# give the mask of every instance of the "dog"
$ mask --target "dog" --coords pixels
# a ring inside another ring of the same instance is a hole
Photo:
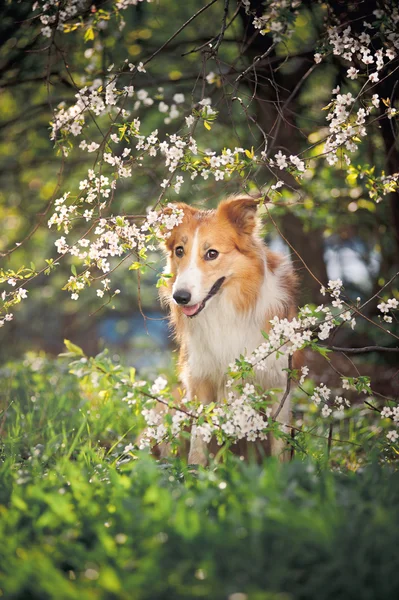
[[[172,275],[160,293],[162,303],[169,308],[171,323],[180,349],[179,362],[181,379],[189,399],[196,397],[203,405],[213,402],[218,403],[226,397],[226,370],[241,354],[249,354],[265,341],[262,332],[270,330],[270,320],[275,316],[291,318],[295,316],[295,294],[297,279],[288,259],[268,249],[259,235],[257,213],[258,201],[250,196],[234,196],[222,201],[215,210],[200,210],[181,202],[175,205],[184,212],[182,222],[174,228],[164,244],[167,257],[167,271]],[[286,388],[288,359],[284,356],[267,358],[267,369],[257,373],[255,382],[265,388]],[[193,425],[188,458],[189,464],[207,465],[209,448]],[[268,454],[278,455],[284,450],[285,442],[281,439],[268,439]],[[290,405],[288,397],[279,415],[279,422],[289,423]],[[277,398],[274,409],[280,403]]]

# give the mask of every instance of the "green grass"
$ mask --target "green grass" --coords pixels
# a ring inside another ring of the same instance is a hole
[[[0,490],[0,597],[24,599],[94,599],[181,600],[193,598],[244,600],[398,599],[399,595],[399,475],[391,465],[372,464],[356,472],[333,472],[324,461],[298,460],[281,466],[271,459],[260,465],[244,463],[227,455],[225,463],[196,470],[174,459],[162,464],[139,452],[136,458],[122,454],[124,446],[133,440],[141,424],[135,410],[122,401],[124,391],[115,386],[113,368],[105,364],[102,379],[86,374],[85,382],[69,372],[65,362],[33,357],[3,368],[0,416],[1,443]]]

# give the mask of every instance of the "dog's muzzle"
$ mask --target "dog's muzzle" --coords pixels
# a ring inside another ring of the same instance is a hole
[[[182,302],[180,303],[174,298],[177,303],[181,305],[182,311],[185,315],[191,318],[199,314],[204,308],[208,300],[218,293],[226,277],[221,277],[214,283],[207,295],[202,302],[191,306],[182,305],[186,303]]]

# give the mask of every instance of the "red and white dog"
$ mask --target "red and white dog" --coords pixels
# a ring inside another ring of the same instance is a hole
[[[180,360],[181,378],[189,398],[196,397],[203,404],[221,401],[226,395],[225,385],[227,366],[242,354],[249,354],[265,340],[260,332],[270,330],[270,320],[275,316],[292,318],[295,314],[294,301],[296,278],[289,263],[284,257],[269,250],[264,244],[258,233],[256,214],[258,201],[250,197],[230,197],[221,203],[216,210],[199,210],[185,204],[176,204],[185,213],[182,222],[174,228],[165,243],[168,256],[167,270],[173,274],[167,287],[161,290],[161,300],[170,308],[171,320],[180,348]],[[256,382],[264,388],[285,388],[287,375],[283,370],[288,364],[287,358],[270,356],[268,368],[256,375]],[[192,464],[206,464],[208,456],[207,446],[193,426],[188,461]],[[279,454],[283,448],[283,441],[275,439],[269,442],[269,452]],[[290,407],[288,398],[278,419],[284,422],[289,422]]]

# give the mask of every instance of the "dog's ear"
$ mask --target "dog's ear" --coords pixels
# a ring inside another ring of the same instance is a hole
[[[256,215],[259,200],[251,197],[252,196],[239,196],[226,199],[218,206],[218,213],[229,221],[235,228],[244,233],[251,234],[254,230],[257,224]]]

